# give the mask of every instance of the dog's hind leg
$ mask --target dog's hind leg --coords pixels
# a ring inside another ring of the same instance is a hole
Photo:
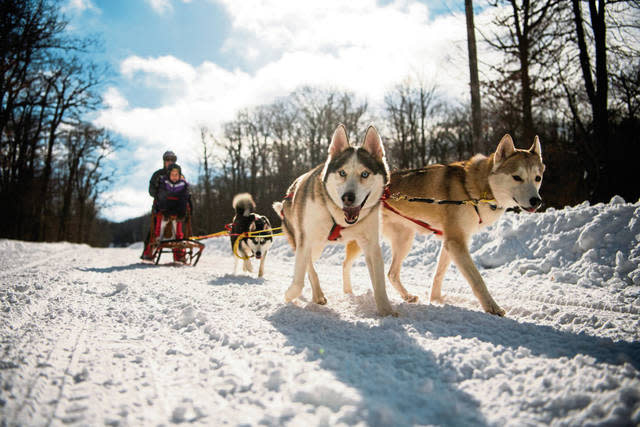
[[[321,305],[324,305],[328,302],[322,291],[319,283],[319,279],[314,267],[311,259],[310,258],[307,267],[307,273],[311,284],[312,290],[312,298],[314,303]]]
[[[446,272],[451,262],[451,257],[448,251],[444,242],[443,242],[439,256],[438,262],[432,285],[430,298],[430,302],[442,302],[442,283]]]
[[[488,290],[485,283],[475,265],[468,250],[467,245],[463,242],[452,240],[446,240],[443,244],[456,265],[470,285],[475,296],[476,296],[484,310],[489,313],[504,316],[505,312],[493,299]]]
[[[298,245],[296,253],[294,268],[294,275],[292,283],[285,293],[285,301],[290,302],[301,295],[304,285],[304,280],[307,267],[309,260],[311,257],[311,248],[307,246]]]
[[[410,229],[400,226],[392,226],[386,236],[390,238],[392,250],[392,262],[388,273],[388,277],[393,286],[405,301],[410,303],[414,303],[418,301],[418,297],[409,293],[400,281],[400,272],[403,261],[409,252],[413,242],[415,233]]]
[[[349,294],[353,293],[351,282],[351,270],[353,262],[360,253],[361,249],[355,241],[351,241],[346,244],[345,250],[345,258],[343,262],[343,289],[344,293]]]

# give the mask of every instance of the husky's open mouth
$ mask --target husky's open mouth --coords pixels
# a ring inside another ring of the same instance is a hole
[[[539,206],[533,207],[525,207],[521,204],[519,203],[515,197],[513,197],[513,200],[517,203],[519,208],[528,212],[533,213],[537,211],[538,207]]]
[[[345,222],[350,225],[354,224],[358,221],[360,212],[362,208],[366,202],[370,194],[367,194],[363,201],[360,205],[356,206],[344,207],[343,210],[345,218]]]

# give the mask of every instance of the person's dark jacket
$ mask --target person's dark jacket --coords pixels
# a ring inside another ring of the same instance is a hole
[[[150,196],[156,199],[158,195],[158,191],[161,183],[167,175],[167,171],[164,167],[154,172],[149,182],[149,192]]]

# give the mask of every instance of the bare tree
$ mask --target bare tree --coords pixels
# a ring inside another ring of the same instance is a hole
[[[470,75],[471,110],[473,134],[472,132],[473,150],[475,153],[486,152],[487,150],[482,130],[482,116],[480,92],[480,87],[478,71],[478,64],[476,42],[475,34],[473,0],[465,0],[465,7],[468,51]]]
[[[498,31],[489,36],[483,34],[485,40],[490,46],[504,54],[504,64],[494,67],[499,76],[498,81],[489,83],[490,93],[506,81],[518,81],[519,109],[522,116],[522,135],[525,140],[532,140],[536,132],[533,112],[535,101],[545,95],[544,85],[548,83],[552,76],[548,71],[555,63],[560,45],[555,43],[560,35],[557,17],[563,16],[565,5],[561,0],[496,0],[490,4],[504,11],[493,21]]]
[[[397,162],[396,166],[400,168],[419,167],[429,163],[432,157],[428,142],[429,135],[428,122],[437,104],[437,90],[435,85],[407,78],[402,83],[397,85],[385,95],[385,109],[388,125],[392,135],[388,150],[392,151],[392,156]]]
[[[54,170],[64,146],[61,136],[70,129],[83,127],[83,115],[99,106],[100,100],[96,90],[102,80],[103,70],[80,56],[95,47],[95,40],[73,38],[66,33],[67,22],[61,14],[57,3],[51,0],[7,0],[0,3],[0,53],[2,58],[0,68],[0,200],[5,207],[0,214],[0,233],[6,236],[39,240],[55,238],[67,234],[67,222],[55,221],[59,202],[65,206],[63,217],[67,220],[71,210],[68,181],[66,186],[57,184],[61,172]]]

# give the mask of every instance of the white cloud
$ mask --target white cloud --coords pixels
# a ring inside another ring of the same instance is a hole
[[[123,110],[127,108],[129,104],[126,98],[114,87],[110,87],[103,95],[103,101],[108,108],[114,110]]]
[[[90,11],[98,13],[102,11],[97,7],[96,7],[92,0],[69,0],[63,7],[63,12],[77,12],[81,13],[85,11]]]
[[[107,206],[102,211],[103,216],[112,221],[123,221],[127,219],[137,217],[143,215],[151,210],[152,200],[146,191],[134,189],[129,187],[124,187],[116,190],[109,191],[103,194],[103,200]]]
[[[146,1],[156,13],[160,14],[164,14],[168,12],[173,12],[173,5],[172,0],[146,0]],[[192,0],[182,0],[183,3],[190,3]]]
[[[147,2],[156,13],[161,14],[172,11],[173,9],[172,5],[170,0],[146,0]]]
[[[131,56],[123,61],[120,68],[122,74],[126,77],[131,78],[138,72],[148,75],[154,79],[147,81],[151,84],[160,79],[176,80],[188,83],[193,80],[196,76],[194,68],[188,64],[172,56],[164,56],[156,58],[143,58],[136,56]]]
[[[232,20],[232,29],[225,43],[225,50],[244,60],[247,65],[244,69],[227,70],[208,60],[195,67],[174,56],[151,58],[132,56],[122,62],[120,70],[124,77],[157,91],[163,103],[153,108],[132,108],[115,88],[110,88],[104,98],[109,108],[101,113],[97,123],[115,131],[138,144],[133,158],[139,159],[140,181],[158,167],[160,155],[166,148],[176,151],[189,179],[196,176],[195,166],[200,156],[199,127],[205,125],[216,131],[222,123],[232,118],[240,108],[267,103],[303,85],[323,85],[349,90],[375,104],[381,102],[386,91],[409,75],[416,75],[428,81],[434,81],[445,95],[451,98],[465,99],[468,95],[465,20],[462,13],[431,18],[427,6],[413,0],[398,0],[385,6],[378,6],[375,0],[329,0],[314,2],[291,0],[215,0],[226,8]],[[477,17],[476,22],[482,24],[487,18]],[[153,0],[159,4],[171,4],[167,1]]]

